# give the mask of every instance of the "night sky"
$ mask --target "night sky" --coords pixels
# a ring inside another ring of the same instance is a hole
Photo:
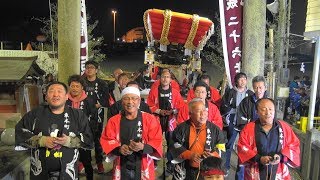
[[[107,43],[113,39],[113,17],[111,12],[113,9],[117,10],[116,21],[116,33],[117,37],[121,37],[126,32],[131,29],[136,27],[143,26],[143,13],[148,9],[154,8],[161,9],[170,9],[174,11],[190,14],[196,14],[213,19],[215,13],[218,13],[218,0],[134,0],[86,0],[87,12],[91,17],[91,23],[95,20],[100,21],[94,32],[95,36],[104,36]],[[36,41],[35,38],[40,32],[40,28],[44,25],[32,19],[32,17],[49,17],[49,0],[5,0],[1,2],[0,9],[0,41],[15,41],[19,42]],[[291,32],[299,34],[303,34],[306,9],[306,0],[292,0],[292,12]],[[51,0],[51,3],[58,1],[56,0]],[[272,0],[268,0],[270,3]]]

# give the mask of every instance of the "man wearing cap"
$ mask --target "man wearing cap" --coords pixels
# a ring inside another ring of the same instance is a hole
[[[153,160],[161,158],[162,152],[162,141],[161,126],[155,117],[148,113],[142,112],[138,109],[141,101],[139,89],[132,87],[126,87],[121,93],[121,97],[123,109],[121,113],[110,118],[102,134],[100,141],[103,149],[107,156],[106,161],[109,162],[114,161],[113,170],[113,179],[124,179],[128,180],[135,179],[155,179],[155,172]]]
[[[123,109],[122,105],[122,101],[120,98],[120,100],[113,104],[108,110],[107,120],[108,119],[109,119],[115,115],[120,113]],[[140,110],[148,113],[151,113],[149,106],[144,102],[146,101],[141,100],[139,108]],[[135,81],[131,81],[127,83],[127,87],[137,87],[135,88],[139,89],[139,86],[137,82]]]

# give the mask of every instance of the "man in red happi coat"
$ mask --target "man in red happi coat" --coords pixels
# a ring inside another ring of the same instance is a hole
[[[126,87],[121,93],[122,104],[124,111],[110,118],[104,130],[100,140],[103,149],[107,156],[106,161],[109,162],[114,161],[113,170],[113,179],[146,179],[151,180],[155,179],[155,170],[153,160],[161,158],[162,152],[162,134],[161,127],[158,120],[152,115],[139,110],[140,101],[141,101],[139,89],[132,87]]]
[[[160,84],[157,88],[151,88],[147,101],[147,103],[149,106],[152,113],[154,113],[158,118],[159,116],[163,132],[164,131],[168,131],[172,132],[176,126],[176,114],[178,113],[179,109],[183,107],[185,103],[184,102],[179,92],[171,86],[172,79],[171,78],[171,73],[168,71],[163,71],[161,75]]]
[[[300,166],[300,142],[299,140],[289,125],[283,121],[274,119],[275,109],[274,100],[267,98],[262,98],[256,102],[257,111],[259,119],[253,122],[248,123],[241,131],[238,143],[238,154],[240,163],[245,167],[244,176],[245,180],[263,179],[290,180],[290,175],[289,170],[287,165],[294,167]]]
[[[209,87],[209,89],[207,93],[207,97],[210,102],[213,103],[219,107],[217,108],[220,108],[221,102],[221,97],[218,90],[210,85],[210,76],[208,75],[202,75],[200,78],[200,80],[206,83]],[[187,95],[187,100],[188,102],[192,100],[195,96],[194,91],[193,89],[190,89]]]
[[[208,85],[202,81],[197,81],[199,82],[196,82],[193,88],[195,98],[200,98],[203,102],[205,105],[206,109],[208,112],[208,121],[210,121],[216,125],[222,130],[223,126],[222,117],[218,108],[215,104],[212,104],[209,100],[205,99],[207,98],[207,92],[209,89]],[[189,119],[189,110],[188,105],[186,105],[179,111],[177,120],[179,124]]]
[[[181,89],[179,83],[175,80],[172,79],[172,75],[169,69],[163,69],[161,74],[166,71],[167,73],[168,71],[171,75],[171,79],[170,84],[172,88],[177,90],[179,93]],[[152,85],[150,89],[152,90],[153,89],[158,89],[161,83],[161,80],[159,79],[155,81]]]
[[[177,125],[176,116],[180,109],[184,106],[184,102],[179,92],[171,86],[171,73],[168,71],[162,71],[159,88],[151,88],[147,101],[148,106],[149,105],[151,112],[155,114],[157,118],[159,118],[162,130],[165,134],[166,141],[169,147],[173,130],[175,129]],[[171,163],[171,157],[170,153],[167,153],[167,160],[168,158],[166,174],[167,176],[171,174],[173,170],[173,167]]]

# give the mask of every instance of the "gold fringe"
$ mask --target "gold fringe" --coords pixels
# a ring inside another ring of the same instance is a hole
[[[193,45],[193,41],[195,37],[197,32],[200,19],[199,15],[195,14],[194,14],[192,18],[192,23],[187,40],[184,46],[187,49],[195,50],[193,49],[197,48]]]
[[[154,61],[154,66],[157,66],[163,68],[178,68],[182,66],[180,65],[174,65],[162,64],[156,61]]]
[[[152,41],[151,40],[151,38],[150,34],[151,28],[149,32],[148,20],[147,22],[149,11],[152,11],[150,9],[146,11],[145,12],[143,16],[143,19],[144,25],[146,32],[146,37],[148,42]]]
[[[164,20],[161,36],[160,40],[160,44],[163,45],[169,45],[170,43],[168,39],[168,37],[170,26],[172,13],[170,9],[169,11],[168,9],[163,12]]]

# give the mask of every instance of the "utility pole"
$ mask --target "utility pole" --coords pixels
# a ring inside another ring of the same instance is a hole
[[[80,74],[80,19],[81,15],[80,14],[81,10],[80,1],[78,0],[59,0],[58,3],[58,45],[58,60],[59,58],[58,65],[59,68],[58,73],[58,80],[67,83],[68,77],[73,74]]]
[[[243,42],[242,55],[242,71],[246,73],[248,77],[248,87],[252,89],[252,85],[251,81],[254,76],[260,75],[264,75],[265,48],[266,16],[266,1],[256,0],[244,0],[243,24],[243,39],[242,44]]]

